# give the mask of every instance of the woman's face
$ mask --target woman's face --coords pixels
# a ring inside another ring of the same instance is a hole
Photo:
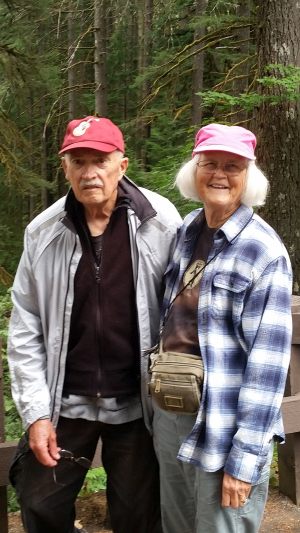
[[[195,183],[197,192],[201,201],[203,202],[205,209],[215,212],[220,211],[220,216],[223,220],[225,213],[227,218],[241,205],[241,197],[245,188],[248,160],[238,155],[220,151],[207,151],[200,154],[199,161],[197,167]]]

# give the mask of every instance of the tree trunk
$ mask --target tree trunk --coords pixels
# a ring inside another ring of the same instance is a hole
[[[192,124],[200,128],[202,120],[202,115],[201,96],[195,94],[203,89],[204,56],[204,52],[200,52],[195,55],[193,59],[192,76],[192,107],[191,120]],[[195,11],[198,16],[205,15],[208,0],[195,0]],[[201,38],[205,35],[205,27],[202,25],[195,29],[194,36],[194,40]]]
[[[28,134],[29,144],[33,147],[34,143],[33,125],[34,121],[33,104],[34,98],[31,90],[30,89],[28,100],[28,109],[30,120],[30,126]],[[34,218],[35,210],[36,194],[36,190],[34,189],[29,192],[28,203],[28,213],[25,214],[27,215],[30,221]],[[30,151],[29,162],[30,168],[34,173],[35,169],[36,161],[31,152]]]
[[[258,161],[268,176],[271,186],[271,191],[266,205],[262,211],[263,216],[276,230],[284,241],[292,261],[294,273],[294,292],[299,294],[300,274],[300,248],[299,244],[300,228],[299,208],[300,204],[300,160],[298,156],[300,141],[300,115],[299,102],[286,101],[275,105],[265,104],[260,106],[256,120],[258,137]],[[295,0],[265,0],[259,5],[258,57],[259,77],[266,74],[264,68],[268,65],[273,64],[300,66],[300,17],[299,2]],[[263,88],[264,94],[275,94],[280,97],[281,91],[279,86],[275,88]],[[271,77],[280,78],[280,71],[275,67],[267,74]]]
[[[47,143],[46,138],[43,134],[41,137],[41,158],[40,162],[41,168],[41,176],[47,183]],[[48,192],[46,188],[47,187],[42,187],[41,194],[42,211],[43,210],[45,210],[48,206]]]
[[[137,2],[138,24],[138,45],[139,49],[138,62],[138,71],[140,75],[144,75],[151,63],[152,51],[152,30],[153,8],[153,0],[145,0],[142,2],[139,0]],[[146,155],[146,141],[150,138],[151,132],[151,123],[142,116],[138,118],[138,126],[137,130],[138,136],[138,157],[144,170],[148,170],[148,163]],[[140,91],[140,101],[142,104],[150,93],[150,82],[147,80],[143,80]]]
[[[239,55],[239,59],[236,61],[241,63],[239,68],[235,69],[234,74],[235,79],[233,83],[233,95],[239,95],[247,91],[249,82],[249,62],[244,60],[249,56],[250,42],[250,26],[245,28],[238,29],[235,31],[237,47],[236,51]],[[238,4],[237,11],[237,16],[241,19],[250,19],[250,0],[244,0]],[[240,123],[246,122],[248,118],[248,114],[246,110],[240,110],[239,112],[232,115],[232,123]]]
[[[76,115],[76,94],[74,89],[75,85],[76,75],[74,66],[75,58],[75,35],[74,20],[73,5],[70,1],[69,8],[69,12],[67,16],[68,38],[68,116],[71,121]]]
[[[95,0],[94,5],[94,41],[95,45],[94,62],[95,88],[95,111],[97,115],[107,116],[107,90],[106,67],[107,41],[106,33],[107,19],[107,10],[108,8],[106,0]]]

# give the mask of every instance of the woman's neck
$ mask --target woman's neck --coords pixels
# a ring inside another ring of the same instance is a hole
[[[240,206],[234,206],[234,208],[230,209],[212,209],[207,206],[204,205],[204,209],[206,221],[209,228],[213,228],[217,229],[221,227],[231,216],[238,208]]]

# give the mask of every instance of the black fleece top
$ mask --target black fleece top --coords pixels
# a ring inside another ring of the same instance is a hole
[[[97,397],[119,397],[135,394],[139,388],[139,345],[136,304],[127,216],[127,207],[135,207],[132,197],[138,190],[128,182],[124,184],[119,185],[116,205],[102,238],[100,264],[96,257],[89,230],[85,221],[83,206],[75,198],[71,190],[66,205],[67,214],[72,221],[79,235],[83,250],[83,254],[79,263],[74,282],[74,301],[72,310],[70,334],[63,395],[72,394]]]

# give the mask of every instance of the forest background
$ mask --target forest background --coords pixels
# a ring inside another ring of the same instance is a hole
[[[175,203],[183,216],[196,206],[180,198],[173,186],[174,176],[183,162],[190,158],[195,134],[199,127],[211,122],[242,125],[255,132],[258,138],[257,161],[270,180],[271,188],[266,205],[259,212],[276,230],[283,240],[291,257],[294,274],[294,293],[299,295],[300,277],[300,90],[300,3],[295,0],[113,0],[0,0],[0,333],[4,339],[6,438],[16,438],[21,430],[9,393],[9,383],[5,353],[5,341],[10,310],[10,289],[21,252],[24,228],[33,217],[68,191],[57,154],[67,122],[73,118],[91,115],[108,116],[120,126],[124,134],[130,163],[127,175],[137,183],[163,194]]]

